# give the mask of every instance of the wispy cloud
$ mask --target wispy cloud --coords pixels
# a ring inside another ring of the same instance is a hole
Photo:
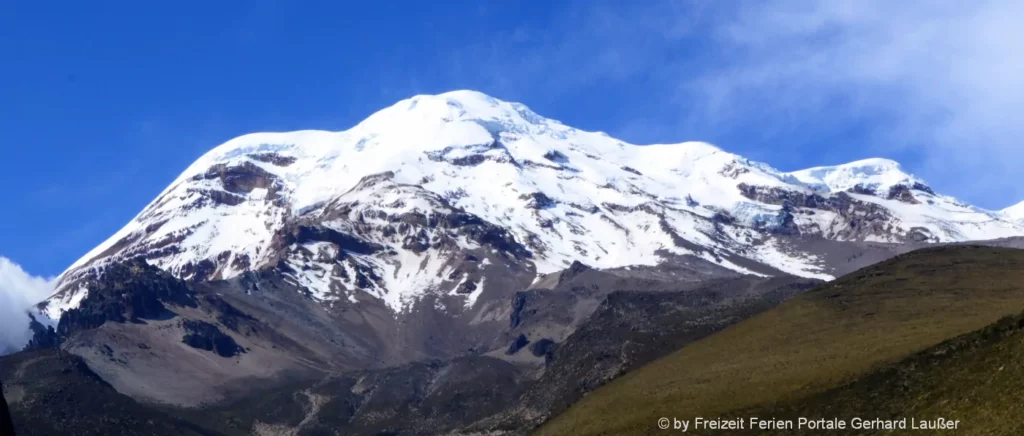
[[[732,54],[718,67],[682,84],[684,94],[698,97],[707,103],[702,117],[706,122],[728,125],[752,114],[751,107],[774,116],[773,122],[783,126],[807,119],[870,117],[875,127],[865,147],[878,153],[898,148],[924,157],[919,167],[925,177],[941,182],[959,194],[992,202],[1006,202],[1024,197],[1024,189],[1015,178],[1024,150],[1020,142],[1024,126],[1018,119],[1024,105],[1024,27],[1019,25],[1024,3],[1010,1],[946,2],[834,0],[818,2],[780,2],[744,7],[719,26],[713,37],[718,50]]]
[[[1024,30],[1018,19],[1024,15],[1024,3],[1009,0],[945,1],[822,0],[758,2],[648,2],[637,8],[611,3],[589,3],[566,9],[543,25],[516,28],[471,45],[453,55],[450,65],[469,84],[471,75],[490,78],[490,88],[509,94],[554,99],[578,90],[646,89],[648,93],[625,108],[619,132],[639,138],[722,139],[751,142],[719,144],[757,157],[815,154],[828,160],[881,155],[913,159],[907,166],[945,191],[995,208],[1024,198],[1024,187],[1015,180],[1024,151],[1020,141],[1024,127],[1017,119],[1024,108]],[[784,163],[803,161],[783,158]]]
[[[54,286],[54,280],[50,278],[36,277],[24,271],[19,265],[4,257],[0,256],[0,354],[18,350],[25,346],[32,335],[28,329],[29,321],[27,310],[33,305],[48,297]]]

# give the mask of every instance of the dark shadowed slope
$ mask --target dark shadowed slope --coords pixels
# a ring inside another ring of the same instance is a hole
[[[4,394],[8,400],[17,435],[22,436],[40,435],[113,436],[119,435],[182,436],[216,435],[154,409],[119,393],[90,370],[81,358],[52,349],[18,353],[0,358],[0,377],[5,381]]]
[[[950,246],[922,250],[902,255],[842,278],[688,346],[623,377],[592,393],[540,430],[539,434],[645,434],[656,430],[657,418],[665,416],[712,416],[784,401],[792,401],[848,383],[881,365],[892,363],[958,335],[976,330],[1024,307],[1024,250],[969,246]]]
[[[816,281],[792,277],[762,278],[747,276],[713,280],[700,285],[686,281],[651,280],[653,271],[635,271],[630,279],[590,269],[564,284],[575,289],[531,291],[526,303],[517,297],[513,317],[518,340],[495,354],[409,364],[388,369],[349,372],[317,382],[300,383],[213,408],[211,414],[192,414],[195,420],[227,433],[256,431],[271,434],[292,431],[300,435],[389,434],[414,435],[461,434],[523,434],[587,393],[619,375],[722,328],[775,305],[786,298],[815,285]],[[582,301],[597,297],[596,308],[566,340],[542,334],[560,331],[572,317],[562,320],[541,309],[544,301],[562,301],[554,307],[580,307]],[[563,291],[563,300],[543,299],[542,294]]]
[[[5,396],[3,394],[3,386],[0,382],[0,436],[14,436],[14,427],[7,404]]]
[[[540,355],[546,359],[545,367],[539,378],[528,387],[522,396],[499,415],[472,426],[468,430],[510,430],[517,433],[531,429],[552,416],[556,416],[585,395],[614,379],[726,327],[777,305],[782,301],[815,286],[821,282],[789,276],[770,278],[745,276],[705,282],[697,288],[658,292],[620,291],[609,294],[584,324],[563,342],[554,344],[535,337],[518,353]]]
[[[837,417],[848,421],[869,411],[871,418],[891,420],[909,419],[932,421],[942,418],[959,422],[956,429],[947,432],[961,436],[986,435],[1024,435],[1024,364],[1024,315],[1015,315],[1003,319],[982,329],[950,340],[869,374],[850,384],[796,401],[771,406],[773,416],[789,418],[802,416]],[[850,434],[839,431],[831,433],[787,430],[755,433],[759,435],[796,435]],[[923,434],[921,430],[903,429],[890,432],[879,430],[858,431],[860,435]],[[751,416],[764,415],[768,409],[762,408],[740,413]]]

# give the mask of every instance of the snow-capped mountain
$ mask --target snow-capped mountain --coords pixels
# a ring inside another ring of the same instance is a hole
[[[358,304],[364,298],[381,299],[395,312],[407,311],[426,294],[447,296],[446,310],[472,310],[481,294],[508,268],[539,274],[556,272],[576,261],[598,268],[652,265],[680,256],[692,255],[740,272],[767,275],[784,272],[807,277],[831,279],[832,269],[819,253],[798,248],[794,241],[813,239],[880,242],[943,242],[1000,238],[1024,234],[1023,213],[985,211],[937,193],[891,160],[875,159],[785,173],[701,142],[636,146],[597,132],[582,131],[536,114],[522,104],[504,102],[474,91],[456,91],[442,94],[416,96],[379,111],[349,130],[250,134],[227,141],[196,161],[124,228],[76,262],[62,275],[56,293],[41,307],[53,319],[87,295],[87,278],[105,264],[137,256],[179,277],[197,281],[232,278],[246,271],[277,268],[312,297],[327,304]]]
[[[1024,220],[1024,201],[1015,205],[1002,210],[1001,213],[1010,219],[1019,221]]]

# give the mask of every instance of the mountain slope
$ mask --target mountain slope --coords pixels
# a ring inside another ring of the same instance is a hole
[[[948,246],[915,251],[851,274],[688,346],[623,377],[589,395],[543,427],[538,434],[646,434],[654,429],[659,416],[686,418],[723,415],[759,406],[767,408],[777,402],[794,401],[847,383],[884,364],[893,363],[944,340],[980,328],[1024,307],[1024,250],[970,246]]]
[[[1024,352],[1024,316],[1014,314],[982,329],[954,338],[864,376],[849,384],[796,401],[771,406],[771,415],[781,418],[808,416],[837,417],[848,421],[870,410],[871,416],[886,420],[905,420],[926,421],[935,421],[941,418],[949,421],[959,421],[955,433],[965,435],[1015,435],[1024,433],[1024,420],[1019,413],[1020,393],[1024,388],[1024,366],[1020,365]],[[892,431],[880,429],[859,431],[864,435],[899,434],[920,434],[921,430],[908,428]],[[821,435],[820,431],[788,431],[757,431],[760,435],[783,434]],[[745,416],[765,415],[765,408],[739,412]]]
[[[45,436],[68,434],[87,436],[137,435],[168,436],[220,436],[216,433],[167,414],[153,407],[141,404],[117,392],[99,377],[79,357],[49,349],[0,357],[0,376],[4,381],[4,393],[10,403],[11,416],[16,434],[22,436],[40,435]]]
[[[125,227],[72,265],[61,277],[56,293],[40,308],[50,319],[77,305],[89,290],[81,285],[102,265],[139,256],[179,277],[195,281],[233,278],[247,271],[279,269],[316,300],[332,307],[356,307],[368,298],[383,300],[395,313],[412,310],[427,295],[451,295],[443,310],[454,313],[473,312],[487,301],[480,293],[508,293],[484,267],[488,264],[532,274],[556,272],[577,261],[599,268],[657,264],[679,256],[695,256],[743,273],[774,275],[783,272],[824,280],[833,277],[840,266],[825,259],[846,245],[805,244],[809,240],[869,242],[952,242],[1024,235],[1024,224],[938,194],[890,161],[878,160],[785,173],[703,143],[632,145],[600,133],[581,131],[541,116],[518,103],[507,103],[470,90],[402,100],[343,132],[310,131],[248,134],[220,145],[196,161]]]
[[[1013,220],[1024,220],[1024,201],[1015,205],[1002,210],[1001,213],[1005,216]]]
[[[414,435],[461,434],[524,434],[550,414],[555,413],[587,392],[628,370],[776,304],[779,300],[802,291],[816,281],[789,277],[772,278],[736,277],[702,284],[658,282],[643,279],[607,280],[611,274],[588,269],[581,281],[567,280],[563,292],[585,292],[571,284],[621,290],[606,293],[597,310],[561,345],[536,329],[521,330],[522,338],[498,353],[419,362],[377,370],[352,371],[313,382],[303,382],[271,390],[189,415],[217,430],[229,433],[249,434],[253,429],[264,429],[271,434],[294,432],[301,434],[391,434]],[[523,325],[537,324],[539,312],[517,319]],[[527,364],[535,359],[540,365]]]

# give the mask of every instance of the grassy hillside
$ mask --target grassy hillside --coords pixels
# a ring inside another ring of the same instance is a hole
[[[947,339],[979,329],[1024,308],[1024,250],[963,246],[930,248],[906,254],[849,275],[662,358],[595,391],[538,431],[542,435],[650,434],[660,417],[728,416],[731,412],[780,403],[787,404],[850,382],[884,365],[894,363]]]
[[[1024,435],[1024,350],[1024,315],[1016,315],[1001,320],[980,330],[949,340],[897,363],[873,372],[853,383],[796,401],[742,412],[742,416],[765,416],[768,412],[778,417],[837,417],[848,421],[856,416],[886,419],[914,418],[918,420],[935,420],[939,417],[959,421],[955,435]],[[799,431],[774,431],[751,433],[761,435],[798,435],[847,434],[846,432]],[[857,432],[862,435],[921,434],[912,430],[886,432],[879,430]]]

